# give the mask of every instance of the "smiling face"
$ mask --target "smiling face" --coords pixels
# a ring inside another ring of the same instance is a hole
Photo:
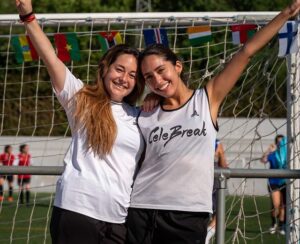
[[[136,57],[132,55],[128,54],[121,54],[115,61],[115,62],[110,65],[104,78],[104,84],[105,88],[109,95],[112,100],[118,102],[122,102],[124,97],[125,97],[131,93],[136,83],[137,61]]]
[[[149,55],[144,58],[141,64],[141,71],[146,83],[151,90],[155,93],[166,98],[170,98],[176,93],[179,83],[182,82],[180,75],[182,71],[182,65],[178,60],[174,66],[170,61],[167,61],[162,57],[158,55]]]

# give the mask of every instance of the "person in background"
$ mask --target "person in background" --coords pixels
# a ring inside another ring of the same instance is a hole
[[[18,183],[20,190],[19,204],[24,204],[24,190],[25,188],[26,200],[26,205],[29,206],[30,200],[30,185],[31,175],[27,174],[19,174],[18,177]],[[25,167],[30,166],[31,155],[29,153],[29,147],[27,144],[23,144],[21,145],[20,146],[20,152],[18,156],[19,160],[18,166],[20,166]]]
[[[217,199],[217,190],[219,187],[219,183],[218,179],[214,178],[213,193],[212,195],[213,211],[212,217],[208,226],[207,230],[207,234],[205,244],[208,244],[211,238],[215,235],[216,227],[216,219]],[[228,166],[226,160],[224,148],[222,144],[219,139],[216,139],[215,144],[214,166],[216,168],[227,168]]]
[[[269,230],[271,234],[275,234],[277,230],[281,235],[285,235],[285,216],[286,194],[286,180],[281,178],[269,178],[268,183],[268,188],[270,195],[272,203],[272,210],[271,212],[272,224]],[[286,168],[287,164],[287,142],[286,138],[282,135],[277,135],[275,138],[275,142],[269,146],[268,150],[264,153],[261,159],[261,163],[270,163],[270,169],[282,169]]]
[[[3,201],[4,199],[4,195],[3,188],[5,179],[8,183],[9,191],[8,202],[13,202],[13,182],[14,176],[12,175],[0,175],[0,201]],[[6,145],[4,148],[4,154],[3,152],[0,156],[0,162],[1,162],[3,166],[12,166],[15,159],[15,157],[13,153],[12,152],[12,146],[10,145]]]

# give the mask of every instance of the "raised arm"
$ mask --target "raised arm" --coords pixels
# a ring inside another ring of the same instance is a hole
[[[266,152],[264,152],[260,160],[262,163],[267,163],[268,161],[268,155],[276,150],[276,148],[277,148],[275,144],[270,144]]]
[[[292,4],[287,7],[282,11],[271,21],[254,35],[233,57],[227,64],[223,70],[217,75],[208,82],[207,87],[208,94],[210,102],[211,114],[215,123],[216,121],[219,107],[225,97],[231,90],[243,72],[251,58],[254,55],[263,47],[277,34],[280,29],[289,18],[297,14],[300,8],[300,0],[294,0]]]
[[[64,86],[64,82],[65,78],[66,68],[64,64],[57,56],[53,47],[51,43],[45,34],[42,30],[38,22],[34,19],[33,21],[29,22],[24,22],[24,25],[32,43],[36,50],[46,66],[52,82],[54,88],[58,93],[62,90]],[[24,16],[32,12],[32,5],[31,0],[16,0],[16,4],[18,11],[21,16]]]

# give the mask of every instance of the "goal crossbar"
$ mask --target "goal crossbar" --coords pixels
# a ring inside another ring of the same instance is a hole
[[[132,13],[134,12],[114,13],[69,13],[47,14],[36,14],[37,19],[43,22],[48,20],[55,21],[64,21],[64,25],[68,23],[73,24],[75,20],[79,24],[89,23],[93,20],[97,25],[97,22],[109,21],[111,23],[118,23],[126,21],[142,22],[147,24],[159,19],[166,23],[170,22],[185,23],[201,23],[210,22],[214,20],[221,23],[228,23],[243,20],[248,22],[253,21],[256,23],[265,23],[272,19],[279,12],[269,12],[151,12],[147,13],[141,12]],[[0,25],[7,25],[7,22],[16,21],[16,25],[20,25],[23,23],[19,23],[19,16],[15,14],[2,14],[0,17]]]

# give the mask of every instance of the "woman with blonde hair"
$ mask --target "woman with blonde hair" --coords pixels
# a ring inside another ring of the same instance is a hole
[[[22,21],[31,40],[40,57],[46,65],[56,96],[66,112],[71,129],[72,137],[71,145],[64,159],[65,169],[58,181],[51,222],[50,230],[53,243],[75,244],[80,243],[125,243],[126,229],[124,225],[131,194],[134,172],[136,168],[136,164],[142,153],[144,145],[136,123],[136,118],[139,111],[133,105],[142,94],[144,87],[144,82],[137,82],[137,59],[139,54],[137,50],[126,45],[119,45],[112,48],[100,59],[96,81],[94,85],[84,85],[82,81],[76,78],[57,57],[51,43],[41,29],[35,18],[30,0],[15,0]]]

